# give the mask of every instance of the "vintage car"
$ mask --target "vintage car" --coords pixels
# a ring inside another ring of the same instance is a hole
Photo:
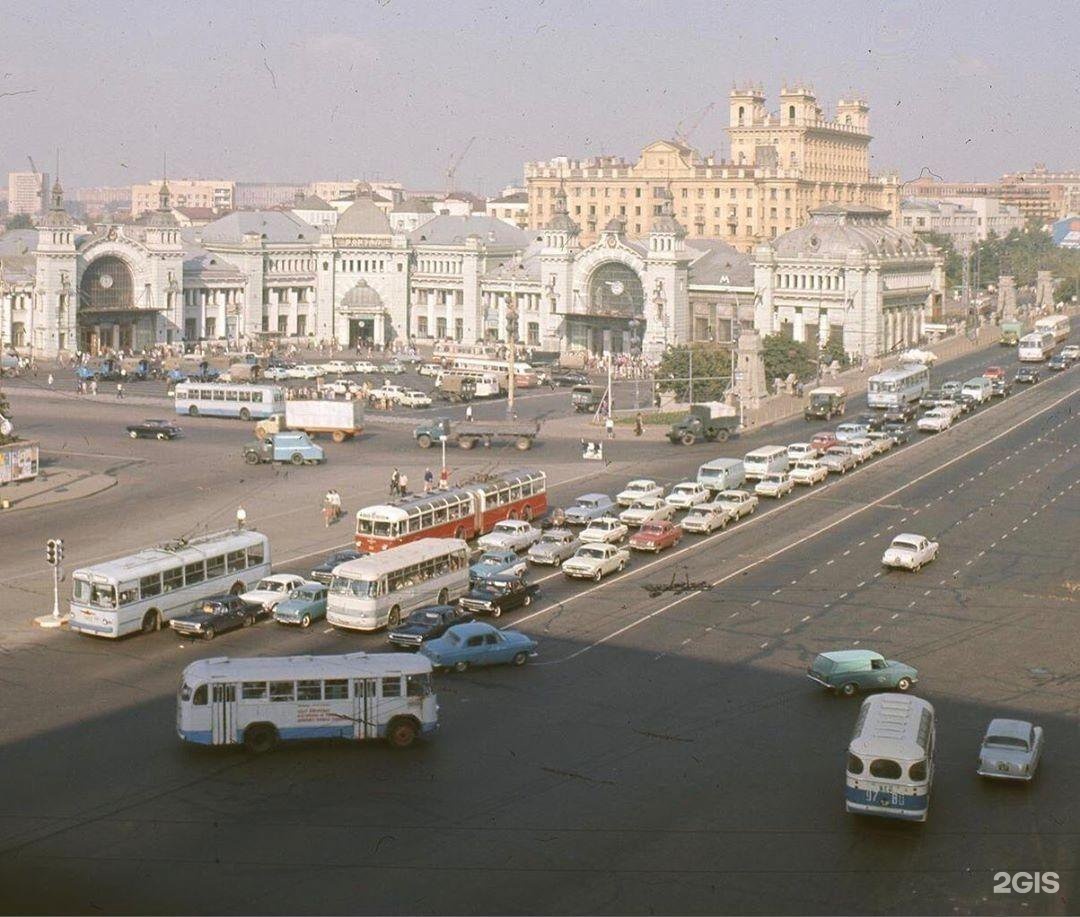
[[[581,543],[579,538],[571,531],[564,529],[550,529],[542,534],[540,538],[529,549],[525,556],[529,563],[561,567],[561,563],[573,555]]]
[[[640,499],[652,497],[661,498],[664,492],[664,487],[652,479],[638,479],[628,482],[626,488],[617,494],[616,501],[619,506],[628,507]]]
[[[844,443],[828,448],[819,461],[832,473],[846,474],[847,470],[853,469],[857,464],[856,457],[848,444]]]
[[[1025,721],[1001,718],[995,718],[989,723],[980,748],[977,774],[984,777],[1028,781],[1033,780],[1043,749],[1043,728]]]
[[[178,425],[163,419],[147,419],[137,423],[126,426],[126,430],[130,438],[152,438],[163,441],[170,440],[183,435],[182,430]]]
[[[346,397],[354,396],[363,391],[363,386],[358,382],[351,380],[339,378],[320,385],[319,390],[320,394],[330,393],[335,396]]]
[[[906,423],[914,420],[918,413],[919,409],[917,404],[903,403],[902,404],[891,407],[882,415],[883,428],[891,423]]]
[[[880,454],[891,450],[896,443],[893,437],[886,429],[878,431],[872,431],[868,433],[866,439],[870,440],[874,445],[875,454]]]
[[[712,502],[693,507],[681,521],[680,526],[684,531],[699,534],[708,534],[718,529],[725,529],[729,521],[737,518],[732,510],[718,503]]]
[[[359,374],[371,374],[376,373],[380,370],[377,365],[369,361],[362,360],[353,362],[352,371]]]
[[[283,381],[290,378],[288,367],[282,366],[271,366],[266,368],[263,374],[264,381]],[[184,381],[182,379],[178,381]]]
[[[290,574],[272,574],[260,580],[253,589],[240,594],[240,599],[247,605],[256,607],[259,613],[269,614],[273,612],[278,603],[287,598],[291,592],[306,584],[306,580],[301,576]]]
[[[287,378],[291,379],[308,380],[313,380],[323,375],[324,372],[322,368],[313,364],[297,364],[287,369]]]
[[[432,399],[429,395],[417,390],[405,390],[397,397],[397,402],[400,406],[415,408],[425,408],[432,406]]]
[[[828,478],[829,468],[819,460],[811,459],[797,461],[789,473],[793,484],[812,485],[823,482]]]
[[[735,521],[746,515],[751,515],[755,512],[760,499],[754,494],[741,490],[726,490],[719,493],[712,502],[720,507],[729,511]]]
[[[810,445],[818,450],[819,456],[824,454],[826,450],[839,443],[834,433],[826,431],[815,434],[810,441]]]
[[[607,574],[623,570],[629,561],[629,550],[609,544],[591,544],[580,547],[576,553],[561,565],[564,575],[571,578],[589,578],[599,581]]]
[[[936,559],[939,551],[939,544],[920,535],[912,534],[900,534],[895,537],[883,554],[882,563],[885,567],[911,570],[916,572],[920,570],[922,566]]]
[[[527,570],[527,562],[514,551],[509,549],[498,549],[484,552],[477,561],[470,566],[469,573],[470,582],[482,582],[499,575],[521,575]]]
[[[209,597],[197,603],[189,612],[171,619],[169,625],[171,629],[186,636],[196,636],[208,640],[213,639],[216,634],[243,627],[254,625],[256,618],[256,612],[239,597],[229,594],[222,594]]]
[[[934,408],[921,416],[918,420],[916,424],[917,429],[922,432],[941,432],[950,428],[953,422],[954,418],[952,414],[948,409],[940,408]]]
[[[1005,371],[1001,366],[993,365],[988,367],[983,371],[982,376],[989,379],[1001,379],[1005,378]]]
[[[355,372],[355,367],[354,362],[337,359],[324,362],[321,367],[323,371],[327,373],[348,374]]]
[[[707,486],[697,481],[679,483],[674,486],[665,499],[673,508],[684,509],[710,501],[711,493]]]
[[[886,660],[881,654],[866,650],[843,650],[819,654],[808,669],[807,674],[810,679],[839,694],[851,697],[859,691],[882,689],[906,692],[917,680],[917,670],[894,660]]]
[[[564,523],[568,525],[586,525],[592,520],[608,515],[616,509],[617,504],[607,495],[596,493],[589,493],[578,497],[573,504],[563,512]]]
[[[521,552],[527,551],[541,536],[540,529],[523,520],[506,519],[495,524],[491,531],[478,539],[477,544],[483,550],[496,550],[500,549]]]
[[[402,623],[387,632],[387,641],[396,646],[415,649],[425,642],[443,635],[449,627],[474,620],[474,614],[458,605],[432,605],[423,607],[411,613]]]
[[[539,586],[525,582],[523,578],[516,576],[498,576],[474,585],[467,593],[458,600],[461,607],[474,615],[489,614],[494,617],[499,617],[503,612],[530,605],[539,592]]]
[[[1012,394],[1012,383],[1007,379],[1003,377],[991,380],[991,397],[1004,398]]]
[[[1080,361],[1080,345],[1074,344],[1069,344],[1062,347],[1061,354],[1069,360],[1073,362]]]
[[[890,420],[885,423],[884,430],[892,439],[896,445],[905,444],[910,441],[912,433],[912,429],[909,424],[902,422],[895,422]]]
[[[670,504],[661,496],[651,496],[638,499],[626,509],[619,514],[619,520],[629,526],[634,527],[643,525],[647,523],[668,520],[672,518],[676,511],[675,507]]]
[[[676,546],[682,538],[683,531],[681,527],[668,521],[658,521],[645,524],[629,539],[629,545],[631,549],[658,553],[662,550]]]
[[[850,443],[852,440],[862,438],[870,431],[870,427],[869,423],[855,420],[840,424],[837,428],[835,435],[837,440],[841,443]]]
[[[274,608],[273,617],[278,623],[298,625],[303,628],[310,627],[312,621],[326,619],[328,586],[315,582],[309,582],[294,590]]]
[[[1040,382],[1040,373],[1035,367],[1027,366],[1023,366],[1018,369],[1013,380],[1017,384],[1034,384]]]
[[[760,496],[766,496],[779,499],[793,491],[794,487],[794,482],[788,472],[768,472],[755,484],[755,493]]]
[[[1060,353],[1051,356],[1047,363],[1048,370],[1057,372],[1065,370],[1069,368],[1072,361]]]
[[[450,669],[457,672],[463,672],[471,666],[483,666],[509,663],[518,666],[524,665],[535,651],[537,644],[532,638],[514,630],[501,630],[485,622],[474,621],[451,626],[444,634],[421,644],[420,652],[427,657],[436,669]]]
[[[850,449],[858,464],[862,463],[873,457],[877,454],[877,449],[874,442],[866,436],[851,439],[846,444]]]
[[[819,457],[821,450],[816,446],[811,443],[794,443],[787,446],[789,461],[793,463],[801,459],[813,459]]]
[[[591,521],[580,534],[581,543],[618,543],[623,541],[629,533],[629,527],[618,519],[614,517],[607,516]]]
[[[335,567],[348,561],[358,559],[366,554],[353,548],[334,552],[326,557],[323,562],[312,568],[310,575],[311,579],[324,585],[329,585],[332,579],[332,574]]]

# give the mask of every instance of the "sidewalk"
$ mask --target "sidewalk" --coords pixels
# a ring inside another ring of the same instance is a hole
[[[14,511],[26,509],[39,509],[50,505],[95,495],[115,485],[117,481],[113,476],[58,466],[45,469],[33,480],[0,487],[0,518]],[[4,500],[10,505],[3,509]]]

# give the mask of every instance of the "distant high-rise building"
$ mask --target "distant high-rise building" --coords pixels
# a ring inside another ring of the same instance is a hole
[[[10,172],[8,176],[8,212],[13,215],[20,214],[35,216],[43,212],[47,204],[49,173],[23,172]]]
[[[238,182],[235,186],[235,208],[240,209],[267,209],[290,205],[294,202],[297,194],[306,195],[308,183],[270,182]]]
[[[168,183],[172,205],[178,207],[199,207],[210,208],[219,212],[235,209],[236,182],[226,180],[180,179],[169,178]],[[133,185],[131,189],[132,204],[131,209],[134,218],[157,209],[163,182],[158,180],[146,183]]]

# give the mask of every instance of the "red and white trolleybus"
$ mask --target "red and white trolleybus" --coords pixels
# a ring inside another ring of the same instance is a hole
[[[496,523],[508,518],[531,520],[547,512],[546,475],[540,470],[522,469],[491,474],[483,480],[446,490],[414,495],[392,503],[366,507],[357,512],[356,544],[359,551],[375,552],[420,539],[451,537],[469,539],[490,531]]]

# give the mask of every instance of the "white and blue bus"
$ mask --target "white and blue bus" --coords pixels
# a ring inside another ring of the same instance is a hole
[[[202,659],[185,667],[177,695],[177,732],[182,741],[206,745],[242,744],[253,753],[270,751],[279,741],[336,738],[358,740],[382,738],[395,747],[408,747],[419,735],[432,733],[438,726],[438,709],[430,661],[420,653],[358,653],[344,655]]]
[[[1036,320],[1034,326],[1034,332],[1050,332],[1057,344],[1067,340],[1071,331],[1071,323],[1068,316],[1061,314],[1042,317]]]
[[[930,379],[928,366],[920,364],[903,364],[896,368],[871,376],[868,382],[868,406],[872,408],[892,409],[917,402],[929,389]]]
[[[1017,356],[1021,362],[1042,362],[1048,359],[1053,353],[1056,343],[1053,333],[1048,330],[1032,331],[1019,339]]]
[[[138,632],[148,633],[160,629],[164,622],[189,610],[197,603],[210,596],[227,593],[240,594],[270,573],[271,563],[269,539],[257,531],[233,530],[164,544],[113,560],[73,570],[69,629],[87,634],[115,638]]]
[[[285,409],[285,391],[281,386],[271,385],[187,382],[177,384],[175,388],[175,409],[177,414],[198,415],[238,418],[245,421],[255,418],[265,418],[276,413],[283,413]]]
[[[863,702],[848,749],[846,773],[845,811],[916,821],[926,821],[934,770],[934,757],[936,733],[934,708],[927,701],[906,694],[887,693],[870,696]]]

